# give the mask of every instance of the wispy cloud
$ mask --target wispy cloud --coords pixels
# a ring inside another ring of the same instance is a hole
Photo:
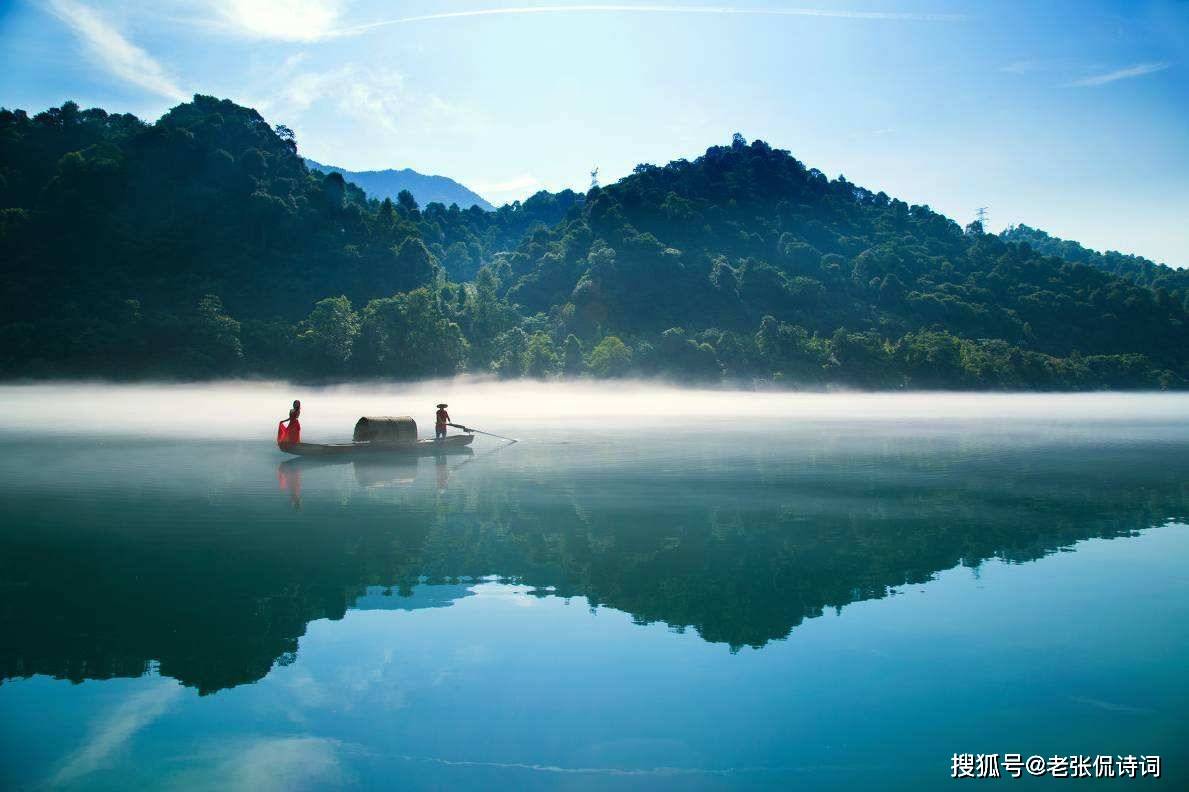
[[[264,79],[236,93],[237,100],[254,107],[265,115],[297,129],[303,155],[350,169],[363,170],[388,167],[415,159],[422,169],[445,167],[433,164],[436,157],[449,161],[456,147],[474,145],[473,132],[488,123],[485,117],[472,109],[420,87],[401,72],[379,65],[344,64],[325,68],[309,63],[302,52],[287,59]],[[349,150],[330,153],[302,137],[303,130],[312,126],[324,131],[328,117],[340,128],[367,129],[366,139]]]
[[[412,15],[350,25],[339,24],[348,0],[203,0],[206,8],[214,12],[187,20],[191,24],[205,29],[254,38],[301,42],[313,42],[333,38],[358,35],[386,27],[415,23],[476,17],[558,14],[621,13],[720,15],[785,17],[811,17],[862,20],[917,21],[959,21],[967,18],[960,14],[869,11],[805,8],[749,8],[672,4],[593,4],[522,6],[478,9]]]
[[[186,99],[186,94],[169,76],[164,68],[147,52],[130,41],[114,26],[93,9],[72,0],[50,0],[48,7],[51,12],[70,27],[93,55],[109,72],[123,80],[161,96],[176,100]]]
[[[1144,76],[1162,71],[1170,67],[1170,62],[1151,62],[1137,64],[1133,66],[1073,81],[1069,85],[1073,87],[1091,87],[1103,85],[1122,80]]]
[[[237,752],[218,769],[224,782],[217,785],[226,788],[268,791],[343,786],[346,780],[338,755],[341,746],[337,741],[310,736],[262,738],[250,742],[243,750]]]
[[[467,111],[432,94],[424,93],[409,86],[404,76],[396,72],[348,64],[325,71],[309,70],[291,72],[273,96],[258,104],[264,109],[283,113],[301,113],[320,103],[330,104],[342,115],[366,124],[374,130],[406,134],[415,129],[442,132],[476,123]],[[291,59],[293,67],[299,65],[301,59]]]
[[[110,757],[125,746],[140,731],[161,717],[182,694],[183,688],[171,680],[164,680],[126,699],[107,717],[98,722],[87,740],[81,747],[67,758],[50,783],[57,786],[89,774],[103,766]]]
[[[958,21],[964,19],[963,15],[954,14],[864,11],[805,8],[740,8],[724,6],[670,5],[586,4],[588,5],[533,6],[479,9],[425,14],[377,21],[343,28],[335,31],[333,35],[354,35],[385,27],[427,21],[489,16],[544,14],[605,13],[691,14],[784,17],[810,17],[864,20],[935,21]]]

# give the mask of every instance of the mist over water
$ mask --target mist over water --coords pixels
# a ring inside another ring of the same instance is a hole
[[[843,431],[890,432],[906,427],[925,432],[967,430],[974,424],[979,432],[1014,431],[1033,427],[1094,429],[1105,436],[1134,437],[1133,429],[1160,425],[1162,432],[1189,433],[1189,394],[1155,393],[1014,394],[927,392],[817,392],[700,390],[633,381],[586,383],[502,382],[489,379],[460,378],[430,382],[309,387],[280,382],[240,382],[140,385],[93,383],[0,386],[0,432],[90,436],[167,437],[197,439],[262,439],[273,436],[294,398],[302,401],[303,438],[317,443],[349,440],[355,420],[362,415],[410,415],[417,420],[422,437],[431,434],[435,404],[446,401],[456,422],[496,432],[554,436],[559,429],[602,432],[687,430],[706,425],[748,433],[762,428],[786,431],[831,426]]]

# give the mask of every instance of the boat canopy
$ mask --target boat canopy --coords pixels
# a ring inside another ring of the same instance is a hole
[[[356,442],[416,442],[418,438],[417,425],[413,418],[406,416],[377,416],[373,417],[361,417],[355,425],[353,439]]]

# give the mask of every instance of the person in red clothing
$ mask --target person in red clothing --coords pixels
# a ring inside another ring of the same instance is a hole
[[[447,432],[447,426],[450,421],[450,417],[447,411],[447,404],[442,403],[437,405],[435,425],[435,439],[445,439]]]
[[[279,446],[300,443],[300,435],[301,429],[299,418],[301,411],[301,405],[300,400],[294,400],[293,405],[289,413],[289,418],[280,422],[278,426],[277,442]],[[288,423],[287,427],[284,425]]]

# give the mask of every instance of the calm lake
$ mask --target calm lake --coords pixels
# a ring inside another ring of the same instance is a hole
[[[1113,784],[1189,789],[1189,397],[1182,395],[896,395],[691,392],[644,387],[450,383],[315,390],[274,384],[157,387],[81,386],[0,387],[0,789],[508,788],[512,789],[949,788],[953,753],[1161,756],[1163,776]],[[434,403],[448,400],[454,420],[521,441],[478,437],[470,455],[405,460],[289,461],[272,440],[292,398],[303,399],[303,440],[344,441],[358,416],[412,414],[430,436]]]

